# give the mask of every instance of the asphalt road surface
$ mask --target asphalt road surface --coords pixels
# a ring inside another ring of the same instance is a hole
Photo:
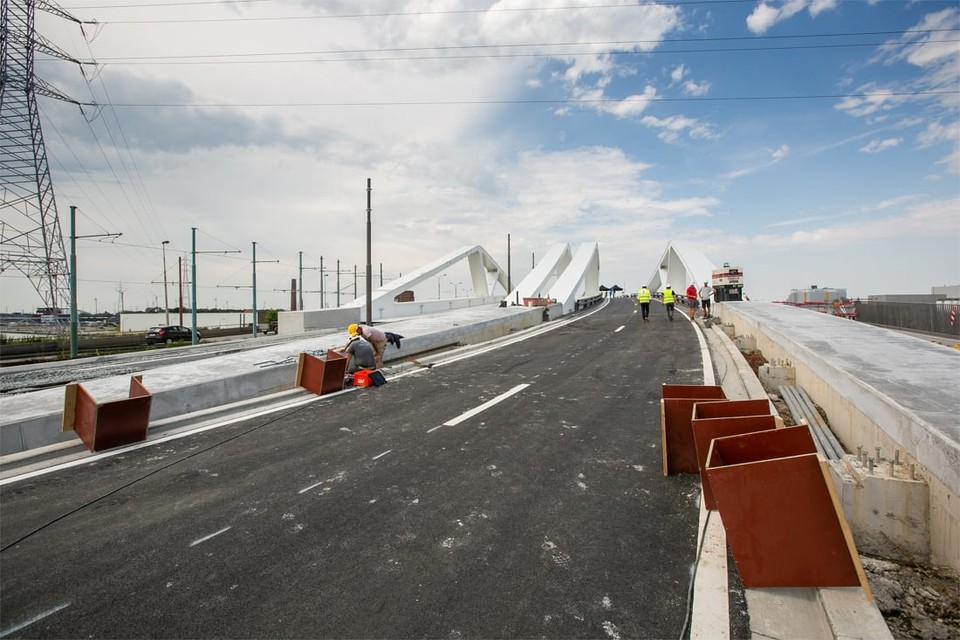
[[[301,407],[237,423],[0,487],[0,632],[4,637],[297,638],[680,638],[686,620],[691,569],[696,553],[699,483],[695,474],[662,477],[659,404],[661,384],[702,384],[702,370],[694,327],[680,317],[669,323],[658,304],[644,325],[627,299],[523,341],[391,378],[388,385],[325,397]]]

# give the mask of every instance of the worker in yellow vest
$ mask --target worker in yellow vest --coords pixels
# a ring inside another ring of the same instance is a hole
[[[675,300],[675,295],[670,285],[666,285],[662,296],[662,300],[667,312],[668,317],[670,321],[673,321]]]
[[[639,290],[637,299],[641,308],[642,318],[642,322],[649,322],[649,310],[651,294],[647,286],[645,285]]]

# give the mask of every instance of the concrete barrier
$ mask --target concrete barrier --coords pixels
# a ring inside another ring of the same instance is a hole
[[[152,393],[151,423],[210,408],[241,401],[293,388],[299,356],[302,352],[324,354],[329,349],[341,349],[345,340],[345,334],[333,334],[284,342],[198,361],[190,361],[148,370],[143,374]],[[453,346],[481,343],[541,324],[543,320],[542,309],[489,306],[470,310],[403,320],[378,326],[403,336],[401,350],[389,344],[383,358],[387,362]],[[74,436],[61,431],[64,390],[62,386],[24,394],[0,397],[0,455],[9,455],[52,444],[72,440]],[[84,385],[94,397],[119,397],[128,394],[128,375],[86,381]]]

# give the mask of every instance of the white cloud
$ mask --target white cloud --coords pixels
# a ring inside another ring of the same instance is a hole
[[[836,0],[787,0],[777,3],[765,0],[757,6],[747,19],[746,23],[751,32],[761,34],[778,24],[807,9],[813,18],[825,11],[835,9],[837,5]]]
[[[641,119],[641,123],[651,128],[659,131],[658,136],[661,140],[671,143],[677,142],[684,133],[691,139],[715,139],[716,135],[709,126],[695,119],[679,115],[662,118],[658,118],[654,116],[646,116]]]
[[[684,93],[691,96],[702,96],[709,93],[712,84],[708,81],[697,82],[693,81],[686,81],[683,86]]]
[[[864,153],[869,153],[874,154],[897,147],[902,142],[903,138],[887,138],[882,140],[871,140],[868,144],[861,147],[860,151]]]

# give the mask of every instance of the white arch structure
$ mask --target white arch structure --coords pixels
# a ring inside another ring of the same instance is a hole
[[[562,305],[562,315],[576,311],[579,304],[587,304],[599,298],[599,252],[597,243],[584,243],[573,253],[567,244],[555,245],[516,289],[507,296],[507,274],[481,246],[464,246],[431,263],[374,290],[371,295],[372,318],[366,318],[366,296],[361,296],[336,308],[281,312],[278,317],[279,334],[288,334],[333,327],[344,327],[353,322],[377,322],[382,320],[436,313],[476,306],[495,304],[513,304],[518,297],[550,297]],[[431,278],[441,275],[452,266],[467,260],[474,296],[398,303],[397,297]]]
[[[647,284],[649,289],[654,292],[662,289],[668,284],[679,294],[683,294],[690,282],[696,282],[698,287],[705,281],[710,282],[712,278],[712,271],[717,268],[706,256],[690,243],[686,241],[672,241],[668,244]]]
[[[599,284],[599,252],[598,243],[581,243],[573,253],[567,243],[560,243],[552,246],[536,266],[506,298],[508,304],[523,303],[523,298],[546,297],[557,300],[562,306],[563,314],[571,313],[577,310],[578,301],[595,298],[600,295]]]
[[[373,322],[385,319],[433,313],[472,306],[498,303],[503,296],[494,294],[498,284],[502,293],[507,290],[507,276],[494,259],[479,245],[462,247],[431,263],[413,271],[400,278],[373,290],[371,297]],[[465,260],[468,262],[474,296],[467,298],[445,299],[408,302],[397,302],[396,297]],[[340,306],[341,309],[359,308],[362,321],[372,320],[364,317],[366,312],[366,295]]]

